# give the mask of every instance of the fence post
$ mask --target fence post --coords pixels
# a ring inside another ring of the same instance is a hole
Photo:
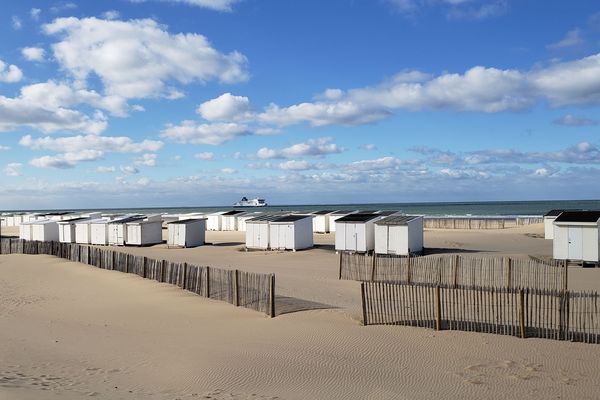
[[[373,252],[372,260],[371,273],[370,280],[372,283],[375,279],[376,263],[376,254],[377,253]]]
[[[410,284],[411,284],[411,262],[410,251],[407,256],[407,283]]]
[[[206,266],[206,272],[205,289],[206,297],[209,298],[210,298],[210,267],[208,266]]]
[[[239,271],[236,269],[234,272],[233,287],[234,285],[234,300],[233,298],[234,303],[233,303],[235,306],[239,306],[239,279],[238,281],[239,275]]]
[[[368,325],[366,309],[365,296],[365,283],[363,282],[361,282],[361,301],[363,317],[363,324],[364,326]]]
[[[339,270],[338,279],[341,280],[342,278],[342,264],[343,262],[342,257],[343,253],[341,250],[339,253]]]
[[[148,260],[146,256],[143,257],[142,276],[144,278],[146,278],[147,272],[147,260]]]
[[[563,286],[563,290],[568,290],[568,260],[565,259],[563,263],[564,265],[564,271]]]
[[[458,272],[460,257],[459,255],[455,255],[454,258],[454,288],[457,288],[458,284]]]
[[[183,264],[183,278],[182,289],[187,289],[187,281],[188,269],[188,265],[185,261]]]
[[[519,314],[520,330],[521,338],[526,338],[525,327],[525,322],[524,297],[524,289],[520,288],[522,289],[519,289]]]
[[[507,259],[507,269],[508,267],[507,274],[507,280],[506,287],[509,288],[511,287],[512,275],[512,260],[509,256]]]
[[[160,282],[165,282],[166,280],[165,274],[167,269],[166,266],[168,265],[168,261],[166,260],[162,260],[161,274],[161,278]]]
[[[276,275],[272,274],[270,280],[270,300],[271,304],[270,317],[273,318],[275,317],[275,276]]]
[[[442,323],[441,310],[441,292],[439,284],[438,286],[437,284],[435,293],[436,307],[436,330],[441,330]]]

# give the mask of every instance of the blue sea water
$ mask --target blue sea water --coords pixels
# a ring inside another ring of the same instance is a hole
[[[270,205],[266,207],[254,208],[236,208],[255,211],[295,211],[306,212],[322,210],[361,210],[365,211],[386,210],[395,210],[408,214],[444,216],[533,216],[542,215],[553,209],[575,209],[600,210],[600,200],[554,200],[552,201],[508,201],[474,202],[400,203],[341,204],[289,205]],[[6,210],[10,211],[30,211],[35,212],[46,211],[99,211],[107,213],[135,213],[150,214],[163,213],[175,214],[197,212],[211,212],[235,209],[231,206],[216,206],[214,207],[179,207],[133,208],[81,210]]]

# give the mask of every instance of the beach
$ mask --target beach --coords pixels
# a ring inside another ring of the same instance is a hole
[[[316,249],[294,252],[242,251],[243,232],[206,232],[210,245],[192,249],[168,249],[164,244],[145,248],[124,247],[120,250],[152,257],[212,266],[276,274],[277,318],[200,297],[175,287],[123,273],[98,269],[48,256],[0,255],[0,353],[3,359],[0,374],[0,397],[10,399],[98,398],[115,399],[182,399],[191,398],[226,399],[384,399],[469,398],[594,399],[600,389],[599,348],[593,345],[540,339],[520,339],[506,336],[394,326],[361,326],[359,282],[337,280],[338,257],[332,249],[332,235],[315,235]],[[544,240],[541,224],[501,230],[426,230],[425,247],[434,254],[511,255],[551,256],[551,241]],[[598,269],[569,268],[570,289],[599,290]]]

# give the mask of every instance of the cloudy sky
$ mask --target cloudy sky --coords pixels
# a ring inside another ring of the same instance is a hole
[[[511,0],[120,0],[59,2],[18,0],[3,2],[0,32],[0,209],[229,205],[243,195],[265,197],[271,204],[558,199],[598,199],[600,193],[600,3],[582,0],[563,1]]]

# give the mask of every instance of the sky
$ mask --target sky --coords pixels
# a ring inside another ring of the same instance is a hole
[[[600,4],[592,1],[480,0],[168,0],[32,1],[4,1],[0,29],[0,209],[217,206],[232,204],[243,196],[265,198],[269,204],[313,204],[578,199],[600,199]]]

